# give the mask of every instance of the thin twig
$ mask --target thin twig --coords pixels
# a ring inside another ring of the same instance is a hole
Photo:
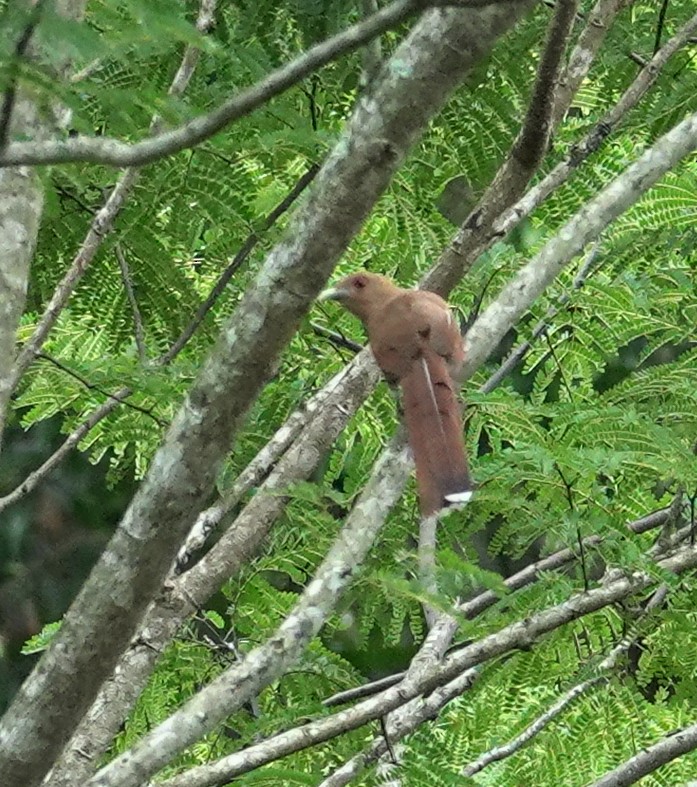
[[[337,347],[350,350],[355,353],[359,352],[363,349],[362,345],[348,338],[342,334],[331,330],[315,322],[310,322],[310,326],[315,334],[328,339],[331,343]]]
[[[161,427],[165,426],[165,422],[158,418],[153,414],[152,409],[146,408],[140,406],[124,400],[119,394],[112,394],[98,385],[93,383],[54,357],[44,352],[41,352],[36,356],[47,361],[79,382],[86,388],[97,392],[114,401],[119,404],[123,404],[126,407],[143,414],[153,419],[157,425]]]
[[[156,365],[165,365],[175,358],[189,341],[219,298],[235,272],[239,269],[250,255],[262,238],[262,233],[270,229],[276,222],[293,204],[313,180],[319,170],[319,165],[312,164],[300,178],[282,201],[264,218],[259,227],[250,233],[234,257],[215,283],[205,300],[200,305],[189,323],[167,351],[156,361]]]
[[[146,359],[146,352],[144,336],[144,330],[142,316],[135,296],[131,274],[127,261],[120,244],[116,244],[115,249],[115,253],[119,264],[126,293],[131,309],[134,322],[135,336],[136,346],[141,363],[145,363]]]
[[[59,464],[90,429],[113,412],[115,406],[99,406],[37,470],[32,472],[15,490],[0,499],[0,511],[12,503],[16,502],[35,488],[41,480]],[[226,513],[250,487],[261,480],[261,476],[257,473],[244,475],[248,482],[229,506],[215,506],[201,513],[193,530],[198,534],[197,525],[202,526],[205,536],[192,536],[192,543],[182,549],[178,561],[183,567],[188,561],[188,551],[201,547],[205,539]],[[242,249],[215,285],[192,321],[165,354],[155,362],[159,365],[164,365],[173,359],[191,337],[205,315],[204,308],[211,308],[222,291],[221,282],[227,273],[226,283],[232,274],[235,263],[242,264]],[[266,218],[263,225],[264,229],[271,225],[289,206],[307,185],[307,177],[315,171],[311,167],[297,183],[289,194]],[[292,420],[293,427],[283,431],[284,443],[276,446],[280,452],[288,447],[304,423],[307,415],[297,412]],[[130,388],[122,388],[114,394],[98,389],[117,404],[123,403],[134,391]],[[280,453],[272,453],[262,451],[267,473],[271,463],[277,459]],[[247,240],[246,244],[255,243],[259,240],[254,232]],[[85,380],[80,380],[89,387],[94,387]],[[326,390],[330,390],[332,386],[325,386]],[[134,409],[143,409],[133,405]],[[317,409],[308,407],[308,411]]]
[[[111,395],[107,401],[92,412],[66,439],[61,445],[40,467],[33,471],[11,492],[0,499],[0,512],[29,494],[72,450],[95,425],[105,418],[119,406],[125,398],[131,395],[133,391],[129,388],[122,388],[121,390]]]
[[[534,582],[543,574],[557,570],[578,558],[578,553],[571,548],[564,548],[527,566],[504,580],[503,584],[510,594]],[[400,672],[357,687],[339,692],[325,699],[322,704],[327,707],[331,707],[375,694],[400,681],[406,673]],[[460,616],[471,619],[479,615],[498,601],[502,595],[492,590],[488,590],[480,593],[473,598],[457,605],[456,610]],[[626,528],[637,535],[662,526],[671,515],[671,509],[668,507],[627,523]],[[584,548],[595,548],[604,542],[601,536],[590,536],[583,539]]]
[[[653,52],[654,56],[659,49],[661,42],[666,14],[669,0],[662,0],[662,3],[659,12],[655,38]]]
[[[570,305],[572,295],[564,292],[557,300],[556,304],[549,307],[543,318],[535,325],[528,340],[524,341],[514,348],[499,368],[486,381],[479,389],[479,393],[488,394],[500,385],[521,363],[537,339],[548,331],[551,322],[561,309]],[[585,283],[589,275],[595,268],[598,255],[598,244],[594,243],[572,285],[572,292],[581,288]]]

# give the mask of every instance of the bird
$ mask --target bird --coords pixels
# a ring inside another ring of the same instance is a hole
[[[437,294],[423,290],[409,290],[398,286],[387,277],[370,272],[359,272],[348,276],[320,294],[319,301],[335,300],[363,322],[376,361],[387,381],[402,388],[402,405],[408,440],[414,457],[421,517],[436,516],[449,507],[459,507],[471,501],[474,490],[465,450],[461,417],[454,380],[464,362],[464,342],[458,326],[446,302]]]

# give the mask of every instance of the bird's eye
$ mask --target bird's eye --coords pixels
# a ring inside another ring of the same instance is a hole
[[[364,288],[366,283],[364,279],[360,278],[356,278],[358,279],[355,279],[354,284],[355,288],[359,289],[363,289]]]

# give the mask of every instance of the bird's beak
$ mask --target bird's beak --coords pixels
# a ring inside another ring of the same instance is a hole
[[[317,299],[320,302],[331,300],[342,300],[348,297],[348,292],[344,289],[337,287],[329,288],[321,292]]]

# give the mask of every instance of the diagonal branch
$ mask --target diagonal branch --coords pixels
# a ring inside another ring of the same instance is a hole
[[[551,194],[563,184],[588,157],[599,149],[613,130],[636,105],[655,82],[670,57],[687,43],[697,30],[697,15],[696,13],[656,55],[637,76],[616,104],[591,129],[581,142],[573,146],[565,158],[547,175],[516,202],[498,214],[491,224],[476,231],[472,228],[460,231],[434,267],[425,278],[422,286],[439,291],[443,289],[449,290],[457,281],[459,276],[484,252],[496,242],[506,237],[522,220],[526,218]]]
[[[147,361],[144,327],[142,316],[134,290],[133,285],[133,281],[128,263],[120,245],[115,245],[115,252],[120,269],[127,299],[130,305],[134,324],[136,347],[141,365]]]
[[[172,345],[158,360],[158,364],[165,365],[175,358],[188,342],[220,297],[235,272],[243,265],[262,238],[261,234],[271,228],[283,214],[287,212],[299,197],[312,182],[319,171],[319,165],[312,164],[291,189],[283,199],[262,221],[258,229],[252,230],[234,257],[215,283],[205,300],[201,304],[189,323]]]
[[[435,266],[424,279],[421,286],[445,295],[454,287],[477,258],[496,241],[504,236],[493,233],[491,226],[501,221],[501,216],[513,213],[516,209],[530,179],[535,174],[536,166],[525,166],[515,163],[513,155],[509,155],[476,207],[472,210]],[[552,135],[569,106],[574,94],[591,65],[599,49],[608,25],[619,9],[622,0],[599,0],[586,27],[589,37],[589,43],[581,47],[577,44],[571,61],[577,63],[572,84],[568,67],[560,80],[569,82],[569,88],[561,90],[559,78],[555,81],[554,103],[551,107],[552,117],[547,132]],[[538,114],[546,115],[546,111],[529,108],[527,119],[528,123],[527,130],[523,136],[534,138],[534,116]],[[549,101],[552,95],[544,93],[544,84],[549,85],[551,70],[546,69],[546,80],[541,77],[537,80],[538,92]],[[549,137],[545,136],[537,153],[544,152]],[[518,216],[516,212],[516,224],[528,214]],[[584,38],[585,30],[579,39],[579,44]],[[584,57],[575,57],[576,53],[582,53]],[[505,235],[513,228],[507,227]]]
[[[620,10],[631,5],[635,0],[597,0],[596,4],[589,14],[585,27],[581,32],[559,83],[557,91],[557,99],[554,111],[552,124],[555,129],[562,120],[571,105],[572,101],[583,81],[586,77],[611,25]]]
[[[465,224],[487,222],[490,217],[489,212],[511,203],[522,192],[537,168],[546,150],[551,130],[551,120],[555,91],[562,65],[562,59],[578,6],[578,0],[558,0],[547,33],[546,41],[537,71],[532,95],[522,127],[513,143],[509,155],[496,174],[481,201],[479,210],[472,213]],[[435,559],[438,517],[430,516],[421,519],[419,525],[418,550],[420,580],[429,592],[436,592],[435,569]],[[424,614],[429,628],[433,623],[437,614],[430,604],[424,603]]]
[[[645,776],[654,772],[659,768],[676,759],[697,749],[697,723],[681,730],[673,732],[657,743],[644,749],[616,768],[594,782],[588,787],[628,787],[635,784]]]
[[[177,128],[131,145],[109,138],[77,138],[39,143],[19,142],[11,144],[0,157],[0,167],[21,164],[50,164],[82,161],[119,167],[142,166],[200,143],[210,138],[231,123],[244,117],[274,97],[284,92],[321,67],[341,56],[355,50],[382,33],[394,27],[422,8],[423,4],[415,0],[397,0],[370,17],[325,41],[314,46],[293,61],[273,72],[256,84],[230,99],[215,110],[191,120]]]

